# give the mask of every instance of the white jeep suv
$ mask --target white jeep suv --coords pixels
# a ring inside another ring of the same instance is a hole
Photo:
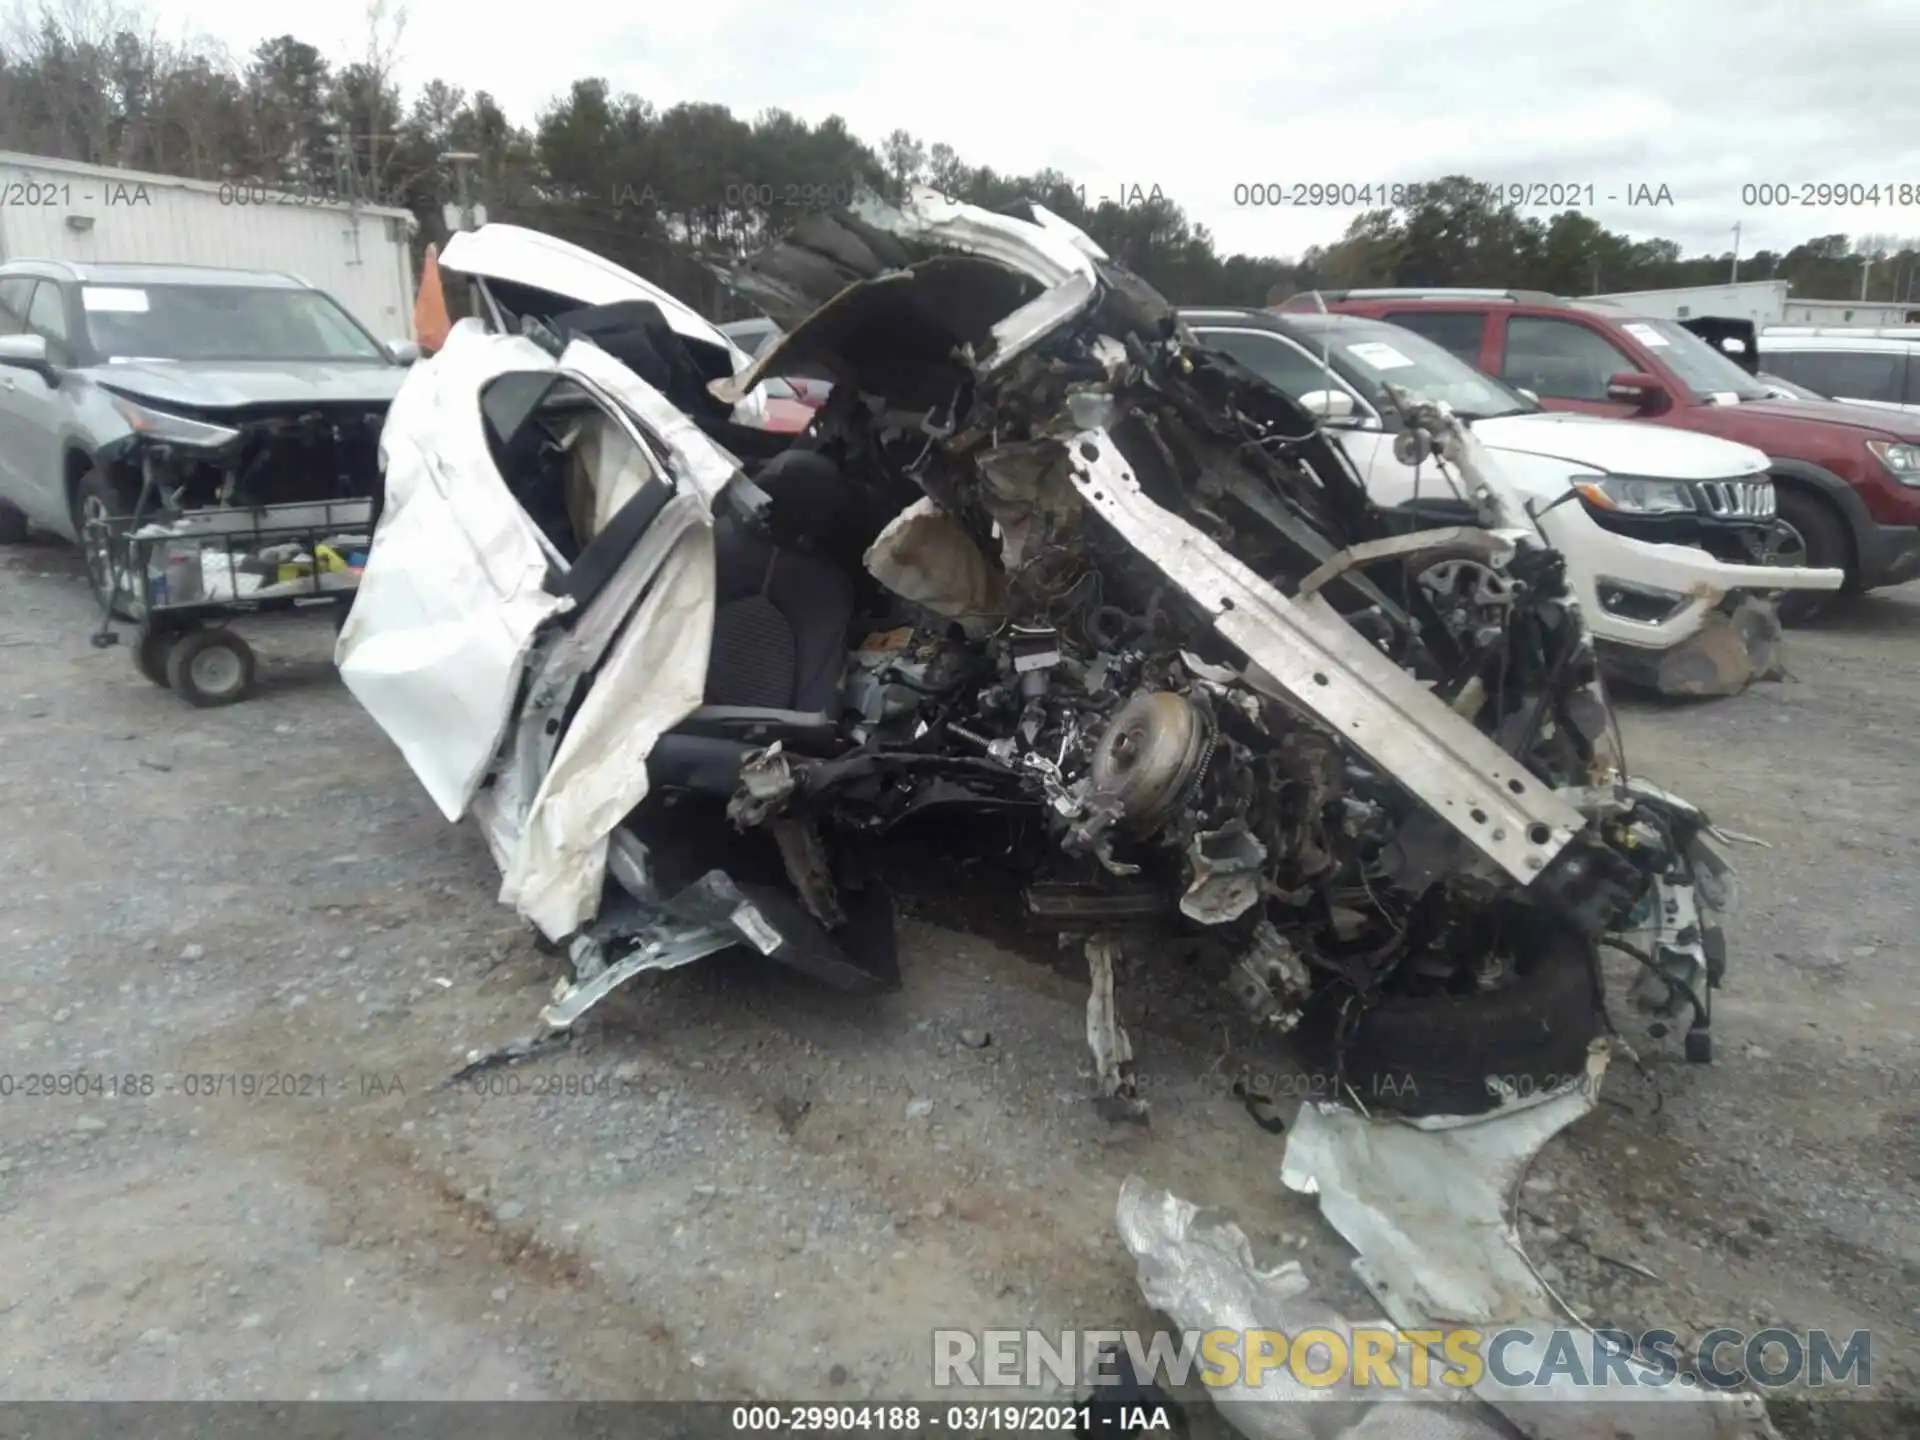
[[[1469,513],[1463,498],[1432,460],[1409,466],[1397,454],[1398,419],[1387,386],[1446,403],[1465,419],[1508,481],[1526,495],[1543,533],[1567,557],[1568,571],[1610,670],[1619,677],[1669,693],[1730,693],[1777,667],[1778,623],[1761,598],[1779,590],[1838,590],[1842,571],[1806,568],[1792,529],[1778,524],[1765,455],[1753,448],[1694,432],[1541,409],[1532,398],[1481,372],[1421,335],[1383,321],[1341,314],[1285,314],[1243,309],[1188,309],[1180,317],[1202,344],[1230,355],[1317,414],[1340,440],[1379,505],[1434,519]]]

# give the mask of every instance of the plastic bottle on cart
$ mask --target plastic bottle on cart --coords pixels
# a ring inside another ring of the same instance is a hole
[[[167,547],[161,544],[153,544],[148,547],[146,570],[147,574],[147,600],[149,608],[158,609],[168,604]]]
[[[167,559],[165,586],[169,604],[178,605],[201,600],[204,592],[201,556],[199,548],[173,547]]]

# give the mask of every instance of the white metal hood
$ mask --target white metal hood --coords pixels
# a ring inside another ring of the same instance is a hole
[[[659,305],[669,325],[683,337],[723,349],[735,358],[735,372],[744,369],[751,358],[710,322],[668,292],[620,266],[563,239],[520,226],[492,223],[473,231],[454,234],[438,257],[439,267],[455,273],[502,280],[573,298],[584,306],[643,300]]]
[[[1765,473],[1769,462],[1763,451],[1714,436],[1669,427],[1573,413],[1543,411],[1491,417],[1473,422],[1473,431],[1491,450],[1523,452],[1562,460],[1600,473],[1687,481],[1731,479]]]
[[[1019,219],[955,200],[927,186],[915,186],[903,206],[896,207],[867,192],[857,196],[848,211],[858,222],[933,251],[971,257],[1023,274],[1043,287],[1040,293],[993,324],[989,340],[975,351],[974,366],[982,376],[993,374],[1093,304],[1099,292],[1098,262],[1105,254],[1093,240],[1069,222],[1033,204],[1036,220]],[[865,288],[910,280],[910,272],[892,271],[853,285],[833,296],[820,295],[814,312],[730,380],[714,381],[708,389],[718,398],[734,403],[769,375],[822,373],[813,368],[838,313]],[[828,366],[836,381],[844,377]]]
[[[542,232],[510,224],[492,223],[473,231],[454,234],[436,260],[442,271],[521,285],[569,298],[586,307],[645,300],[658,306],[669,326],[683,339],[724,351],[736,376],[750,367],[753,358],[713,324],[675,296],[621,266],[575,244]],[[741,393],[735,419],[755,426],[765,421],[765,391],[755,388]]]

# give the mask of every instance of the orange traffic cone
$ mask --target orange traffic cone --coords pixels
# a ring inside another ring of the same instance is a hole
[[[434,354],[445,344],[451,326],[437,261],[437,247],[430,243],[425,252],[413,315],[416,340],[425,354]]]

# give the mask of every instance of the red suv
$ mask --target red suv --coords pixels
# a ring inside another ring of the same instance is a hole
[[[1290,297],[1279,311],[1328,310],[1376,317],[1416,331],[1483,370],[1537,396],[1543,407],[1694,429],[1755,447],[1770,457],[1780,518],[1796,531],[1808,564],[1845,569],[1849,592],[1891,585],[1920,576],[1920,416],[1836,402],[1768,400],[1765,388],[1751,374],[1676,321],[1641,317],[1608,302],[1569,299],[1523,290],[1392,290],[1327,291]],[[1802,619],[1821,598],[1810,592],[1787,598],[1782,615]]]

